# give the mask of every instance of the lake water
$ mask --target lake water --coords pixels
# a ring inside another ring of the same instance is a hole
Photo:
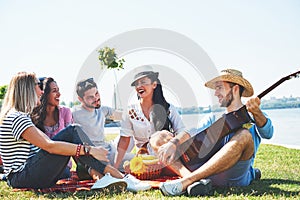
[[[300,108],[296,108],[292,109],[288,109],[266,110],[263,111],[269,116],[273,123],[274,129],[274,133],[273,137],[269,140],[265,139],[262,140],[262,143],[267,143],[285,146],[291,148],[300,149]],[[183,120],[187,128],[192,128],[197,127],[198,122],[205,114],[195,114],[191,115],[182,115]],[[113,128],[105,128],[105,133],[119,133],[119,127],[115,127]]]
[[[300,108],[296,108],[292,109],[284,109],[268,110],[264,110],[265,113],[269,116],[273,123],[274,129],[274,133],[273,137],[269,140],[265,139],[262,140],[262,143],[267,143],[276,144],[292,148],[295,148],[300,149]],[[183,115],[183,120],[186,126],[189,127],[195,127],[197,124],[197,120],[201,119],[205,114],[202,114],[198,115]]]

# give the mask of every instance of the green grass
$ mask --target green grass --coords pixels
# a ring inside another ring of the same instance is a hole
[[[193,198],[184,196],[176,197],[164,197],[159,190],[152,190],[144,192],[140,192],[135,194],[130,192],[126,192],[116,195],[103,192],[85,191],[70,193],[51,193],[45,194],[30,192],[13,192],[12,189],[7,186],[5,182],[0,182],[0,199],[121,199],[159,199],[229,199],[255,199],[259,200],[280,199],[300,199],[300,172],[299,168],[300,164],[300,150],[290,149],[283,147],[265,144],[262,144],[259,149],[255,163],[255,167],[261,168],[262,174],[262,179],[259,181],[255,181],[249,186],[241,188],[234,187],[222,189],[218,188],[209,196]]]

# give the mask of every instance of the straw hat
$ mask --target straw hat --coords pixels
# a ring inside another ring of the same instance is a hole
[[[245,88],[242,94],[243,97],[248,97],[252,96],[254,92],[252,87],[250,83],[244,78],[243,77],[242,72],[239,71],[234,69],[224,69],[226,70],[222,70],[220,76],[217,77],[205,83],[205,86],[212,89],[215,89],[215,83],[219,81],[224,81],[228,82],[235,83]]]
[[[132,81],[131,86],[135,86],[135,81],[137,81],[139,79],[146,77],[152,76],[156,78],[157,80],[159,73],[160,72],[154,72],[152,67],[148,65],[146,65],[135,69],[134,72],[135,76],[134,77],[133,83]]]

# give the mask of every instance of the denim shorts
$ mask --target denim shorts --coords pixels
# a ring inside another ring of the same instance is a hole
[[[234,166],[227,170],[218,174],[209,177],[207,177],[211,179],[214,186],[226,187],[239,186],[247,186],[251,183],[252,179],[251,172],[251,162],[253,158],[250,159],[245,161],[238,161]]]

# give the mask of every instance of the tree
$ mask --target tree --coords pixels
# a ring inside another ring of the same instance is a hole
[[[108,69],[117,69],[117,70],[124,69],[123,66],[123,65],[125,61],[122,57],[122,59],[119,59],[116,53],[114,48],[111,48],[106,46],[98,50],[99,55],[98,58],[100,62],[102,68],[105,67]],[[117,85],[118,82],[117,77],[115,70],[114,70],[115,82],[114,100],[114,108],[116,109],[118,108],[117,103],[118,86]]]
[[[102,49],[98,50],[99,55],[98,58],[102,65],[106,66],[108,70],[109,69],[123,69],[123,63],[126,61],[123,59],[118,59],[117,55],[114,48],[104,47]]]
[[[4,99],[5,94],[7,90],[8,85],[2,85],[4,86],[0,86],[0,99]]]

